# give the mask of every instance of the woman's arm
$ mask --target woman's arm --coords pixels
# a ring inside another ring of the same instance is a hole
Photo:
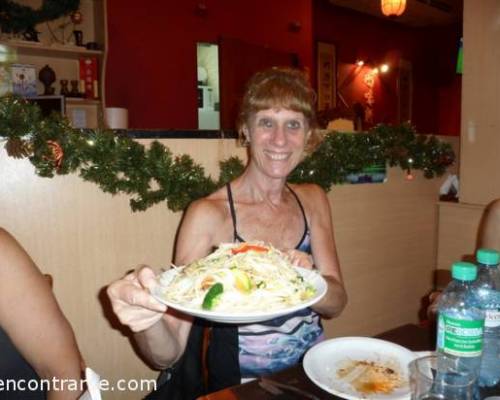
[[[308,204],[308,210],[310,210],[310,222],[312,253],[315,266],[327,281],[328,287],[327,293],[324,298],[312,308],[325,317],[330,318],[338,316],[347,304],[347,295],[345,290],[339,263],[335,244],[330,206],[325,192],[318,185],[306,185],[304,188],[305,198]]]
[[[180,358],[184,351],[192,324],[192,318],[165,307],[154,299],[150,294],[150,290],[156,283],[155,275],[149,267],[143,267],[138,270],[115,282],[108,287],[108,293],[115,313],[122,323],[130,327],[142,353],[151,366],[158,369],[163,369],[172,365]],[[190,205],[183,218],[177,238],[175,254],[175,265],[185,265],[208,254],[213,246],[212,241],[214,228],[220,226],[217,211],[208,200],[202,199]]]
[[[77,381],[81,378],[81,358],[72,329],[59,307],[48,283],[29,256],[17,241],[8,233],[0,227],[0,325],[10,338],[17,349],[42,379],[71,379]],[[48,395],[49,400],[64,399],[76,399],[80,395],[80,391],[51,391]]]
[[[108,286],[107,292],[113,309],[121,323],[129,327],[134,333],[135,338],[141,352],[147,361],[153,368],[162,369],[169,367],[179,358],[183,351],[190,327],[190,321],[177,318],[173,315],[168,315],[172,312],[164,305],[160,303],[150,294],[150,290],[157,284],[155,274],[149,267],[144,266]]]

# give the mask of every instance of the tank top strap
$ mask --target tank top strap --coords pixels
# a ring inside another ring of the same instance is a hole
[[[240,242],[244,242],[244,239],[241,238],[237,232],[237,224],[236,215],[232,193],[229,181],[226,185],[227,191],[228,201],[231,215],[233,226],[233,241],[235,242],[239,241]]]
[[[294,197],[295,198],[300,209],[303,217],[304,223],[304,232],[296,248],[298,249],[302,244],[309,233],[309,228],[304,208],[298,196],[287,183],[286,186],[290,192]]]

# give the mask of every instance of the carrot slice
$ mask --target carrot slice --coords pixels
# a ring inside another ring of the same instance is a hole
[[[250,245],[245,243],[240,246],[231,250],[233,255],[240,253],[244,253],[249,251],[262,252],[268,252],[268,248],[263,246],[254,245]]]

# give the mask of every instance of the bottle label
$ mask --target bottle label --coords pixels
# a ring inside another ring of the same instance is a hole
[[[440,315],[438,322],[438,349],[452,355],[464,357],[475,357],[481,355],[483,338],[484,320],[466,320],[454,318],[447,315]]]
[[[485,320],[485,327],[491,328],[500,327],[500,310],[485,310],[486,317]]]

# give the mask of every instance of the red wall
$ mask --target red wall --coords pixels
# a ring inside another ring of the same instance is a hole
[[[197,129],[196,78],[196,41],[217,42],[220,37],[236,38],[249,43],[282,51],[297,53],[303,66],[310,69],[313,79],[315,74],[314,47],[316,41],[332,42],[336,45],[340,84],[352,68],[352,63],[358,58],[392,62],[393,69],[386,75],[381,75],[374,87],[375,97],[374,116],[376,122],[397,122],[397,65],[400,58],[411,61],[413,69],[413,123],[419,132],[458,135],[460,128],[460,101],[461,77],[454,72],[460,34],[459,27],[424,29],[409,28],[393,22],[332,6],[327,0],[255,0],[247,2],[228,0],[167,0],[146,2],[140,6],[133,0],[107,0],[109,48],[106,82],[107,106],[124,107],[129,108],[130,128]],[[360,76],[340,90],[351,103],[362,98],[366,88]],[[288,28],[291,21],[301,22],[300,32],[293,32]],[[196,12],[198,4],[206,5],[206,12],[203,16]]]
[[[109,48],[106,79],[106,106],[129,108],[130,128],[197,129],[196,64],[196,42],[217,42],[219,37],[231,37],[250,43],[298,54],[302,67],[311,68],[313,62],[312,39],[312,0],[254,0],[250,1],[220,0],[175,0],[145,1],[138,3],[134,0],[107,0]],[[293,21],[300,21],[301,28],[299,32],[290,31],[289,24]],[[199,4],[206,5],[206,13],[202,15],[196,12]]]
[[[376,62],[388,61],[393,68],[385,75],[379,75],[374,86],[375,103],[374,108],[374,122],[397,123],[397,83],[399,58],[412,62],[413,74],[413,97],[412,122],[418,132],[451,135],[459,135],[460,127],[460,99],[461,77],[455,73],[460,28],[456,26],[440,28],[410,28],[391,21],[332,6],[327,0],[316,0],[314,4],[314,40],[330,42],[336,45],[340,92],[351,106],[354,102],[362,100],[367,88],[362,81],[361,73],[350,84],[345,84],[344,78],[355,69],[354,62],[359,58]]]

